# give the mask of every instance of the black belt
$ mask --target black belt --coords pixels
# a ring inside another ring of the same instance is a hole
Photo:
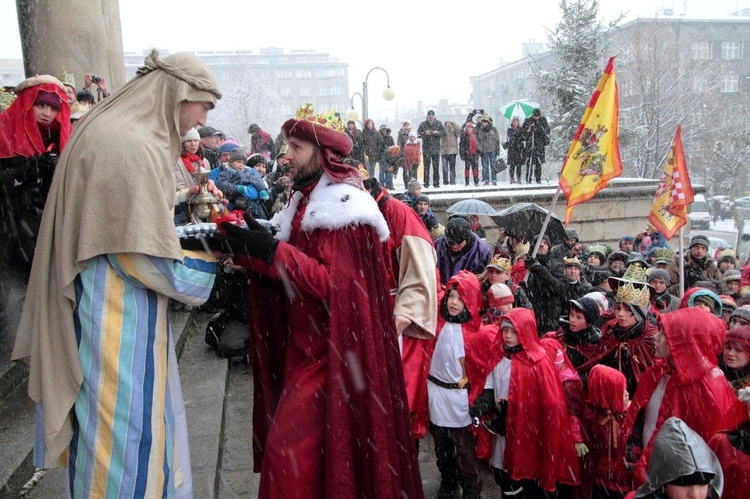
[[[438,386],[448,389],[464,389],[469,390],[469,383],[467,382],[463,387],[459,387],[458,383],[447,383],[440,380],[431,375],[428,375],[427,379]]]

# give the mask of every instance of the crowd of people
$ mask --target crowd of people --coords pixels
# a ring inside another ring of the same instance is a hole
[[[261,473],[259,497],[405,497],[424,496],[417,457],[421,439],[430,433],[441,478],[438,498],[481,497],[483,469],[490,472],[504,497],[724,497],[743,498],[750,484],[750,266],[742,266],[731,248],[709,256],[707,237],[695,235],[682,256],[653,228],[620,238],[617,248],[581,238],[572,227],[556,245],[543,233],[530,240],[503,228],[497,241],[488,243],[478,216],[452,215],[443,226],[431,211],[425,189],[452,182],[456,153],[466,158],[465,183],[478,185],[480,163],[484,185],[497,182],[492,166],[501,147],[507,147],[512,181],[521,183],[520,164],[529,163],[525,181],[537,180],[550,128],[537,109],[522,125],[515,119],[503,144],[488,114],[475,110],[462,125],[437,120],[432,110],[415,131],[406,121],[394,140],[388,128],[366,119],[363,131],[305,108],[283,124],[279,141],[255,123],[249,126],[249,149],[206,124],[206,115],[222,96],[208,68],[195,55],[177,54],[161,59],[154,51],[131,82],[88,112],[69,144],[71,104],[64,83],[52,77],[35,77],[18,86],[16,100],[0,117],[0,157],[5,198],[32,182],[42,197],[30,201],[18,193],[9,233],[21,241],[29,204],[37,209],[36,246],[27,296],[13,357],[30,363],[29,394],[39,406],[35,461],[38,466],[67,466],[71,495],[190,496],[190,465],[184,410],[167,316],[169,302],[202,305],[217,283],[217,259],[243,269],[254,379],[253,428],[254,470]],[[173,227],[187,219],[190,199],[198,192],[194,173],[208,174],[210,193],[242,213],[243,224],[217,221],[225,236],[211,239],[210,248],[180,245]],[[400,198],[389,191],[400,167],[408,191]],[[421,155],[424,163],[423,183],[414,176]],[[269,217],[276,233],[257,221]],[[58,165],[48,163],[65,150]]]

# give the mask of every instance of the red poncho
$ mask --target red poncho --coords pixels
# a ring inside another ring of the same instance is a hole
[[[694,308],[687,308],[659,316],[660,329],[664,331],[671,355],[671,360],[657,359],[641,378],[623,427],[623,436],[626,440],[632,435],[636,421],[641,411],[645,410],[659,382],[665,375],[669,375],[657,417],[656,426],[649,442],[643,442],[644,450],[638,463],[634,478],[636,488],[645,482],[647,464],[654,438],[662,424],[671,416],[680,418],[705,440],[709,440],[720,428],[722,420],[737,397],[718,366],[713,347],[713,339],[719,330],[726,329],[722,320],[703,310]]]
[[[15,101],[4,112],[0,113],[0,158],[6,158],[18,156],[28,157],[43,154],[47,151],[33,109],[38,93],[42,91],[56,94],[62,101],[61,109],[55,119],[55,128],[59,128],[59,151],[62,153],[71,131],[70,118],[70,110],[65,93],[59,86],[53,83],[41,83],[20,91]]]
[[[750,442],[750,416],[748,412],[748,405],[736,399],[732,408],[726,416],[722,425],[725,429],[714,435],[708,443],[711,448],[717,456],[721,465],[724,476],[724,489],[722,493],[722,499],[746,499],[750,485],[750,457],[747,453]],[[744,451],[737,448],[732,442],[744,448]]]
[[[513,480],[529,479],[538,482],[546,491],[554,491],[557,484],[577,485],[578,464],[560,380],[552,362],[549,358],[537,335],[535,318],[532,311],[522,308],[514,308],[502,316],[513,324],[523,350],[513,354],[506,428],[506,445],[503,464]],[[504,355],[502,335],[499,330],[493,349],[493,359],[488,369],[494,368]]]

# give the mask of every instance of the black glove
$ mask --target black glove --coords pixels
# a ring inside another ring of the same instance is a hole
[[[694,287],[697,282],[703,279],[702,273],[697,268],[690,266],[685,266],[685,288]]]
[[[642,445],[643,445],[641,437],[634,434],[626,441],[624,462],[626,468],[630,471],[634,471],[639,460],[642,454]]]
[[[508,408],[508,400],[501,400],[499,403],[498,416],[492,420],[489,424],[490,429],[495,433],[501,436],[506,436],[506,427]]]
[[[533,266],[538,264],[537,260],[533,257],[529,255],[524,261],[524,264],[525,268],[531,270]]]
[[[182,249],[193,251],[198,251],[203,250],[209,253],[213,250],[217,250],[228,254],[230,251],[226,238],[218,234],[211,236],[203,236],[183,238],[178,238]]]
[[[257,222],[251,215],[245,213],[243,216],[247,224],[248,229],[244,229],[230,223],[226,222],[222,224],[222,228],[225,230],[227,243],[232,253],[246,255],[259,258],[270,264],[273,261],[278,242],[273,236],[270,231]]]
[[[486,414],[490,412],[494,406],[494,391],[490,389],[485,389],[476,400],[474,405],[469,409],[469,414],[472,418],[479,417]]]

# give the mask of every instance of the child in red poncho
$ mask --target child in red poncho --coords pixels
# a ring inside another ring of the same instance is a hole
[[[595,365],[588,375],[588,393],[585,406],[583,424],[589,440],[590,460],[593,465],[593,489],[592,498],[602,498],[621,499],[631,487],[625,484],[629,481],[628,474],[621,462],[622,444],[619,439],[621,427],[630,403],[625,375],[615,369],[602,365]]]
[[[737,400],[733,405],[732,409],[725,419],[724,430],[713,436],[709,442],[709,446],[714,452],[718,458],[724,475],[724,489],[722,495],[722,499],[743,499],[747,497],[750,490],[750,384],[739,391]]]
[[[421,154],[421,142],[418,138],[416,132],[411,131],[403,148],[403,155],[402,160],[404,185],[408,185],[410,180],[417,178],[417,170],[420,162]]]
[[[438,468],[442,477],[438,497],[452,497],[459,484],[463,490],[463,497],[479,497],[482,490],[475,450],[476,444],[475,429],[468,411],[482,390],[484,375],[488,370],[486,362],[495,330],[481,324],[479,315],[481,295],[479,282],[474,274],[464,270],[449,279],[446,285],[446,292],[440,301],[436,342],[429,344],[432,349],[427,387],[430,418],[429,429],[434,441]]]
[[[493,348],[492,365],[484,385],[484,390],[471,409],[472,418],[493,412],[497,417],[487,426],[495,433],[491,463],[495,480],[506,495],[517,497],[544,497],[544,491],[553,492],[559,484],[577,485],[578,464],[561,385],[553,364],[537,336],[536,323],[533,311],[516,307],[505,314]]]

